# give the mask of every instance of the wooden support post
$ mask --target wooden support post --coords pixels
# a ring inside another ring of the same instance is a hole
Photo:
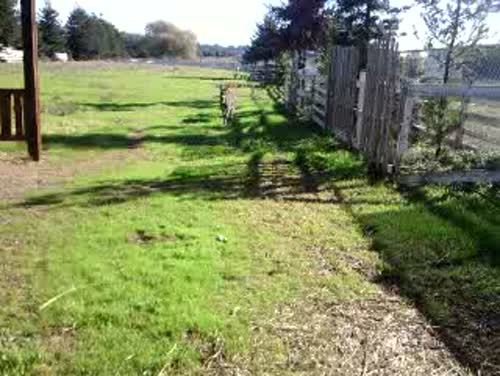
[[[10,93],[6,93],[0,96],[0,112],[1,134],[1,138],[5,140],[9,140],[12,135],[12,118],[11,114],[12,108],[12,97]]]
[[[23,100],[22,95],[19,91],[14,94],[14,105],[15,119],[16,139],[20,140],[24,138],[23,115]]]
[[[38,63],[38,40],[36,18],[36,0],[21,0],[22,31],[23,37],[24,61],[24,78],[25,86],[24,109],[25,132],[28,145],[28,151],[32,159],[36,161],[40,161],[41,143],[39,88]]]
[[[327,86],[327,97],[326,108],[325,129],[333,130],[334,119],[333,118],[333,106],[335,82],[336,77],[335,73],[335,69],[338,64],[336,64],[338,47],[332,49],[330,59],[331,57],[328,75]]]

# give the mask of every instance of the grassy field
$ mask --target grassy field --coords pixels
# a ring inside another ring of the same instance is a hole
[[[367,370],[385,369],[390,374],[427,374],[442,367],[442,372],[493,374],[500,367],[499,340],[500,327],[499,210],[489,189],[473,193],[435,188],[402,194],[383,184],[370,184],[363,176],[363,162],[306,125],[288,120],[264,89],[239,88],[237,120],[228,128],[220,125],[217,84],[232,77],[228,71],[116,65],[102,63],[42,66],[42,93],[45,152],[41,165],[18,161],[24,156],[23,145],[0,144],[1,183],[6,191],[0,199],[0,375],[41,374],[81,375],[238,374],[323,374],[328,370],[354,375]],[[21,75],[18,66],[0,66],[0,87],[18,86]],[[311,339],[303,328],[315,323],[322,333]],[[386,343],[389,325],[397,348]],[[368,333],[376,327],[378,342],[371,342]],[[354,347],[366,355],[350,358]],[[362,314],[369,311],[373,322]]]

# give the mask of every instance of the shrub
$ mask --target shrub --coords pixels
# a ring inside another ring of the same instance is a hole
[[[364,163],[362,159],[348,151],[344,150],[339,150],[337,142],[330,138],[320,137],[316,137],[300,144],[296,151],[295,162],[304,173],[309,174],[318,174],[341,178],[347,178],[359,176],[364,173]]]

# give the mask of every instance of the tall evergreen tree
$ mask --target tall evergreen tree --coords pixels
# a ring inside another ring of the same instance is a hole
[[[367,46],[372,40],[380,37],[385,34],[390,34],[397,28],[398,22],[397,16],[403,9],[391,7],[389,0],[338,0],[335,12],[337,23],[337,31],[336,42],[341,45],[352,45],[357,46],[361,49],[362,55],[362,66],[366,65],[366,60]]]
[[[67,41],[67,47],[73,59],[78,60],[88,58],[89,54],[88,41],[87,41],[90,18],[89,14],[82,8],[78,7],[71,12],[66,25]]]
[[[41,11],[39,17],[39,30],[40,34],[39,39],[39,43],[40,53],[50,58],[54,58],[56,52],[64,52],[66,49],[66,43],[64,30],[58,19],[59,15],[57,11],[52,7],[50,2],[48,0],[45,7]]]
[[[9,46],[15,44],[16,30],[16,12],[15,8],[16,2],[15,0],[0,0],[0,44],[5,46]]]
[[[253,39],[250,47],[248,48],[243,57],[244,61],[248,63],[254,63],[260,61],[267,61],[276,59],[280,55],[282,47],[282,37],[276,21],[273,16],[273,14],[268,14],[262,23],[257,26],[257,31]]]
[[[326,19],[325,8],[326,0],[289,0],[288,4],[277,7],[273,7],[272,10],[279,24],[280,28],[281,40],[282,48],[288,50],[297,50],[314,49],[324,43],[325,33],[325,23]]]
[[[75,60],[84,60],[119,57],[124,55],[124,42],[120,33],[115,26],[103,19],[93,14],[89,15],[86,11],[81,8],[76,8],[71,14],[66,25],[67,41],[67,46],[72,55]]]

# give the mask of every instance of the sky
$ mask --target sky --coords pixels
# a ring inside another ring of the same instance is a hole
[[[160,19],[171,22],[181,28],[193,31],[201,43],[228,45],[247,45],[255,31],[256,23],[262,21],[267,9],[267,5],[279,5],[282,0],[142,0],[138,1],[116,0],[51,0],[51,4],[60,13],[62,22],[66,20],[70,12],[78,5],[91,12],[101,15],[123,31],[138,33],[143,33],[146,24]],[[422,49],[424,44],[424,34],[425,28],[422,23],[419,9],[415,8],[404,14],[400,30],[408,35],[400,38],[400,50]],[[500,12],[490,16],[489,23],[491,37],[485,42],[490,43],[500,43]],[[393,6],[412,5],[415,1],[403,0],[391,0]],[[413,31],[416,27],[419,31],[420,39],[415,38]],[[39,6],[43,5],[45,0],[39,0]]]
[[[266,4],[280,5],[281,0],[141,0],[137,1],[123,0],[51,0],[51,4],[61,15],[62,20],[66,20],[69,13],[78,5],[89,11],[101,15],[123,31],[138,33],[143,33],[146,24],[160,19],[174,23],[177,27],[194,31],[201,43],[228,45],[248,45],[254,32],[256,23],[262,20],[267,10]],[[44,0],[39,0],[40,5],[44,4]]]

